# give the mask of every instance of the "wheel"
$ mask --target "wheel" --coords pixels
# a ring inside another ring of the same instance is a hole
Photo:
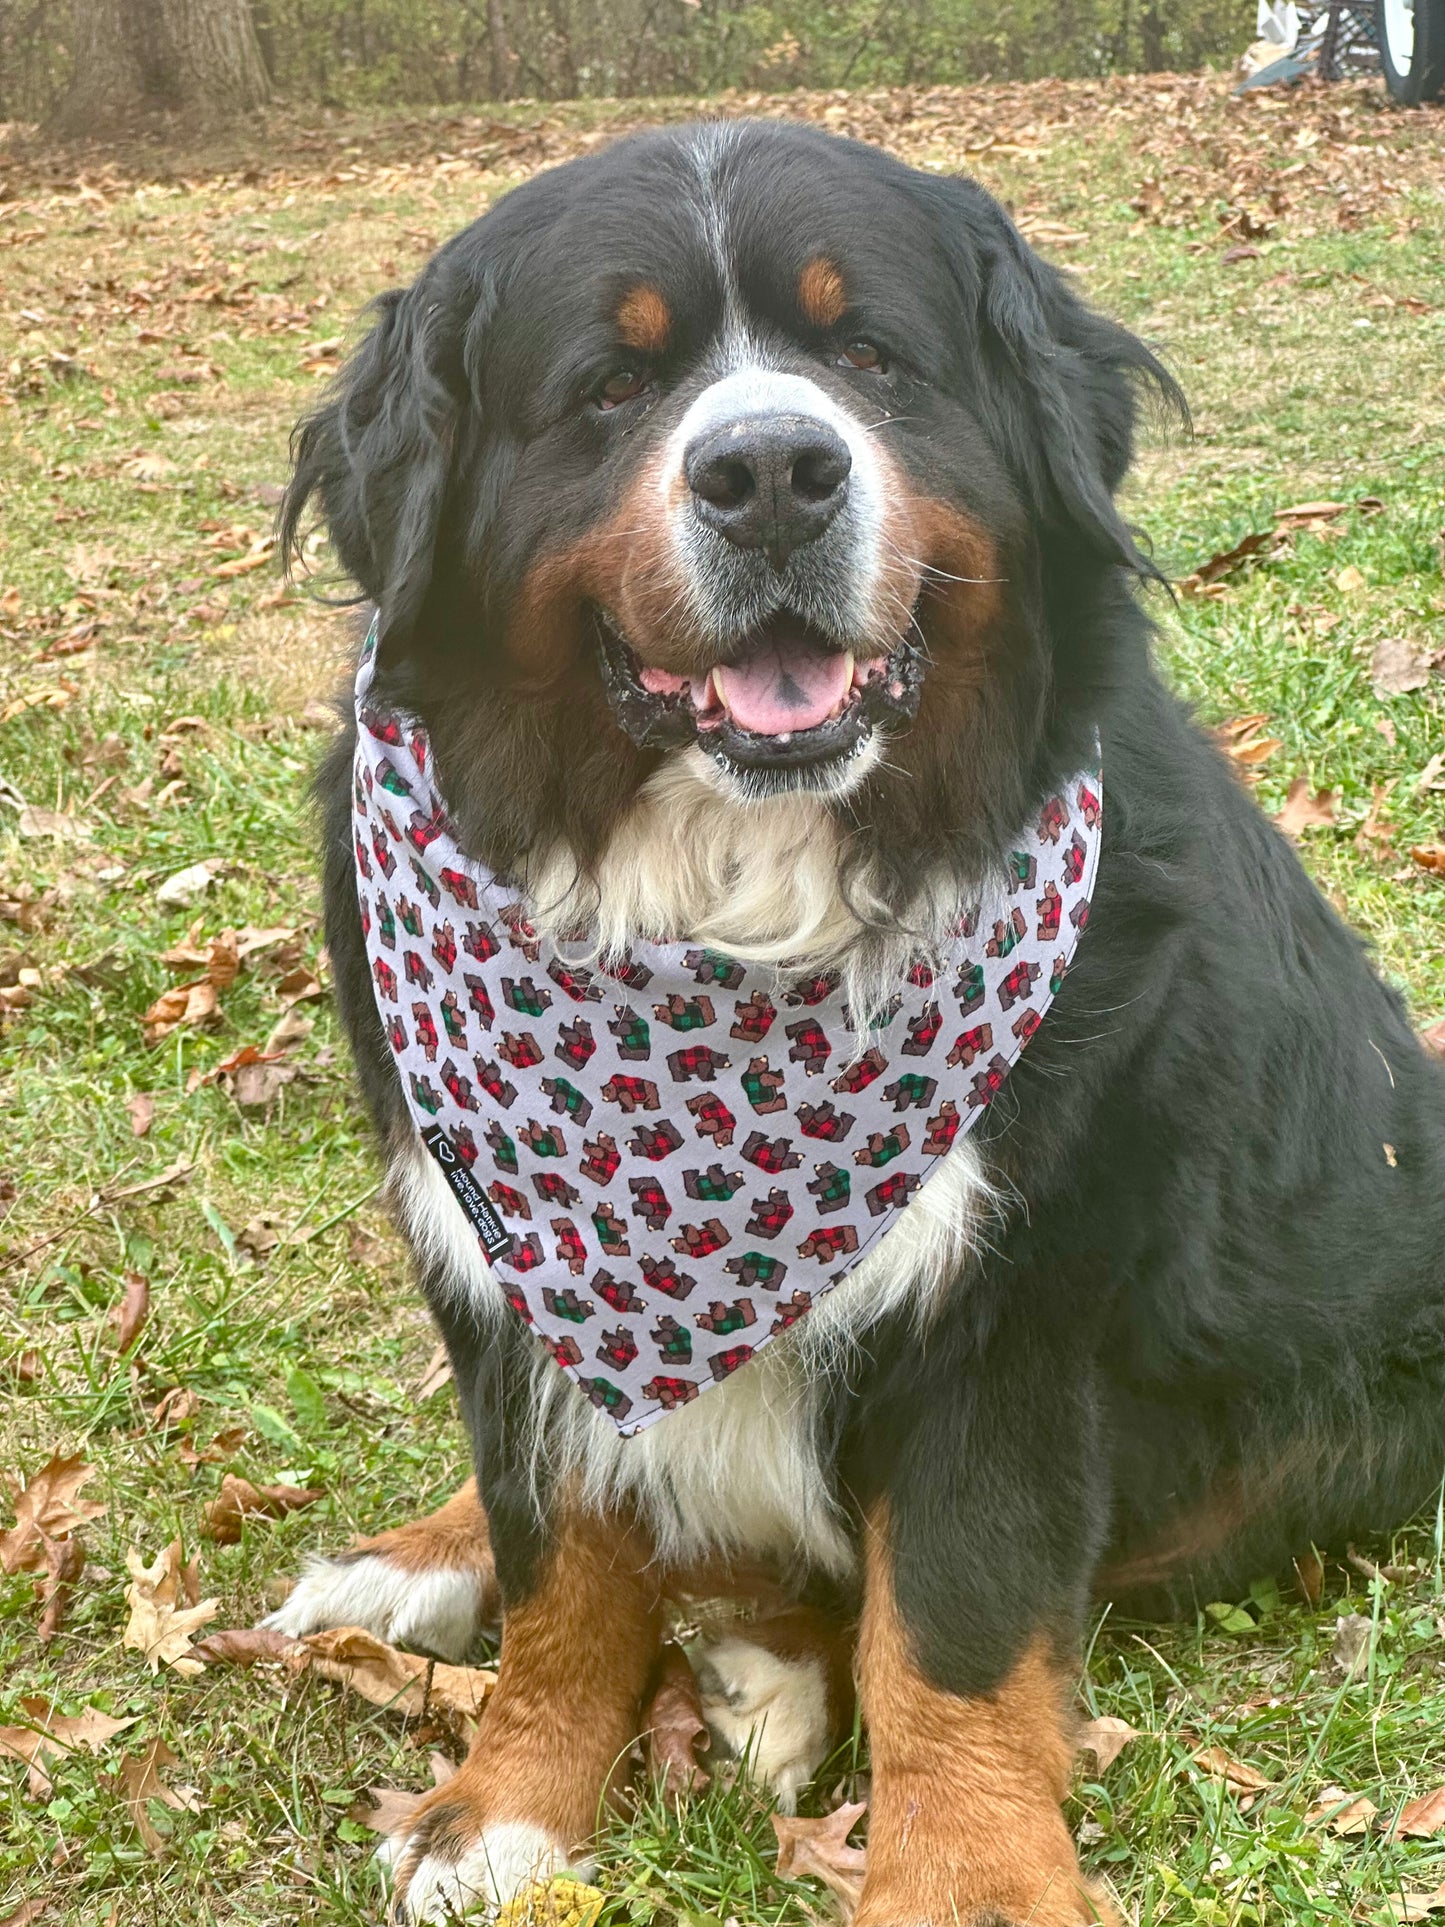
[[[1414,106],[1436,98],[1445,86],[1445,0],[1376,0],[1376,33],[1383,70],[1391,95],[1403,105]]]

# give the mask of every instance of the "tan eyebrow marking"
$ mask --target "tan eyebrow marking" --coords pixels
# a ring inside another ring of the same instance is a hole
[[[809,261],[801,271],[798,286],[799,303],[805,318],[816,327],[827,328],[836,325],[846,311],[847,301],[842,277],[837,268],[824,257],[818,256]]]
[[[666,299],[656,287],[644,281],[632,288],[624,297],[617,312],[617,324],[620,338],[625,345],[649,354],[658,354],[666,347],[672,323],[672,319]]]

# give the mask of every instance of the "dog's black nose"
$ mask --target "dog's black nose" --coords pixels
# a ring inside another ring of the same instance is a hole
[[[705,432],[688,447],[683,465],[699,518],[737,547],[762,549],[774,568],[779,570],[796,550],[818,538],[833,520],[845,498],[852,457],[842,437],[824,421],[805,415],[769,415],[745,418]]]

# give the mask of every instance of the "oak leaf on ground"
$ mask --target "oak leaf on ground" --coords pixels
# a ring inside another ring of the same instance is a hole
[[[143,1273],[128,1269],[124,1275],[124,1293],[120,1302],[112,1308],[107,1318],[116,1350],[124,1355],[135,1344],[149,1316],[150,1294],[149,1281]]]
[[[1358,1837],[1369,1833],[1378,1812],[1376,1804],[1365,1795],[1354,1795],[1336,1786],[1328,1786],[1322,1789],[1305,1814],[1305,1825],[1322,1826],[1339,1837]]]
[[[45,1574],[35,1582],[38,1596],[44,1608],[37,1630],[37,1637],[43,1642],[49,1641],[59,1632],[67,1610],[72,1589],[82,1573],[85,1562],[85,1550],[79,1536],[67,1536],[61,1539],[45,1539]]]
[[[162,1738],[156,1737],[142,1756],[126,1755],[120,1762],[118,1776],[124,1799],[139,1836],[149,1853],[158,1855],[164,1851],[166,1841],[147,1812],[147,1803],[153,1799],[175,1811],[198,1811],[199,1803],[195,1793],[179,1791],[166,1785],[160,1776],[161,1769],[180,1764],[178,1757]]]
[[[131,1613],[122,1638],[123,1647],[141,1652],[155,1674],[163,1663],[184,1676],[202,1672],[204,1663],[193,1655],[191,1635],[219,1613],[218,1599],[199,1599],[198,1560],[184,1565],[180,1539],[175,1539],[147,1566],[136,1548],[127,1550],[126,1563],[132,1578],[125,1595]]]
[[[1290,784],[1284,804],[1273,820],[1288,837],[1296,839],[1307,829],[1332,826],[1336,823],[1334,791],[1326,789],[1311,794],[1308,778],[1300,776]]]
[[[218,1660],[247,1665],[260,1658],[282,1658],[294,1674],[310,1672],[348,1688],[369,1702],[415,1719],[427,1715],[467,1730],[480,1718],[497,1678],[493,1670],[437,1662],[390,1646],[359,1626],[331,1628],[293,1640],[264,1627],[251,1629],[229,1629],[209,1636],[197,1647],[195,1663]]]
[[[45,1540],[63,1538],[106,1511],[102,1504],[77,1497],[81,1487],[93,1477],[97,1469],[78,1454],[70,1457],[54,1456],[24,1484],[7,1474],[3,1476],[16,1512],[16,1524],[0,1537],[0,1567],[8,1574],[39,1569],[46,1563]]]
[[[1130,1741],[1138,1736],[1138,1730],[1122,1719],[1114,1716],[1102,1716],[1084,1724],[1079,1728],[1076,1738],[1077,1749],[1094,1752],[1099,1772],[1106,1770]]]
[[[661,1780],[663,1792],[676,1801],[704,1786],[708,1776],[696,1758],[695,1745],[708,1739],[696,1677],[681,1647],[670,1642],[663,1648],[651,1696],[644,1709],[642,1727],[649,1770]]]
[[[818,1819],[779,1815],[772,1816],[772,1824],[778,1840],[777,1872],[790,1879],[809,1874],[821,1880],[842,1906],[845,1921],[850,1919],[861,1895],[866,1862],[865,1850],[848,1845],[848,1837],[866,1811],[866,1803],[845,1803],[828,1815]]]
[[[1221,1782],[1235,1794],[1241,1812],[1247,1812],[1257,1799],[1260,1792],[1268,1790],[1272,1783],[1254,1768],[1234,1758],[1220,1747],[1200,1749],[1193,1757],[1196,1764],[1201,1767],[1208,1777]]]
[[[220,1494],[205,1507],[203,1530],[205,1536],[222,1545],[238,1543],[242,1536],[246,1517],[275,1519],[312,1504],[324,1496],[320,1488],[302,1488],[287,1484],[256,1485],[232,1472],[223,1476]]]
[[[97,1709],[89,1708],[75,1716],[59,1715],[47,1699],[31,1696],[19,1701],[28,1724],[0,1727],[0,1754],[20,1759],[30,1767],[28,1793],[33,1800],[49,1798],[52,1786],[46,1763],[78,1747],[98,1754],[118,1733],[136,1723],[137,1715],[117,1719]]]
[[[1431,1837],[1445,1830],[1445,1787],[1439,1787],[1408,1803],[1390,1827],[1391,1837]]]

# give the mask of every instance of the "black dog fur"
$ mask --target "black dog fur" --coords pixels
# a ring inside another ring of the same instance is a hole
[[[1173,388],[1140,343],[1082,306],[976,186],[912,174],[876,152],[785,126],[750,126],[732,148],[734,232],[749,306],[816,372],[775,262],[821,251],[847,263],[857,329],[891,348],[898,458],[924,491],[954,501],[989,531],[1007,565],[1009,640],[977,717],[936,741],[921,727],[905,782],[879,778],[856,806],[857,842],[897,888],[939,856],[966,876],[1005,852],[1014,827],[1101,733],[1106,801],[1103,853],[1090,924],[1061,995],[974,1137],[1010,1204],[921,1346],[903,1316],[880,1329],[829,1405],[828,1430],[840,1491],[891,1504],[899,1604],[928,1675],[960,1694],[993,1687],[1040,1630],[1071,1642],[1099,1594],[1149,1614],[1226,1596],[1305,1551],[1397,1526],[1435,1493],[1445,1470],[1445,1081],[1357,942],[1150,665],[1150,625],[1133,584],[1152,572],[1112,502],[1133,445],[1136,381]],[[319,496],[341,563],[381,612],[383,696],[420,714],[468,847],[503,872],[544,836],[567,836],[586,865],[653,764],[611,722],[586,635],[561,669],[512,654],[508,629],[529,572],[562,533],[605,522],[648,442],[648,407],[624,423],[582,404],[614,350],[599,297],[637,274],[662,284],[687,322],[672,361],[654,371],[656,406],[691,379],[718,301],[677,204],[685,130],[648,135],[531,181],[439,252],[412,290],[389,295],[331,399],[301,428],[282,528],[290,542],[309,497]],[[422,1277],[451,1351],[507,1599],[525,1596],[547,1537],[514,1447],[533,1343],[518,1325],[500,1344]],[[382,1138],[411,1129],[374,1005],[357,913],[348,816],[352,737],[345,732],[323,769],[327,940],[364,1090]]]

